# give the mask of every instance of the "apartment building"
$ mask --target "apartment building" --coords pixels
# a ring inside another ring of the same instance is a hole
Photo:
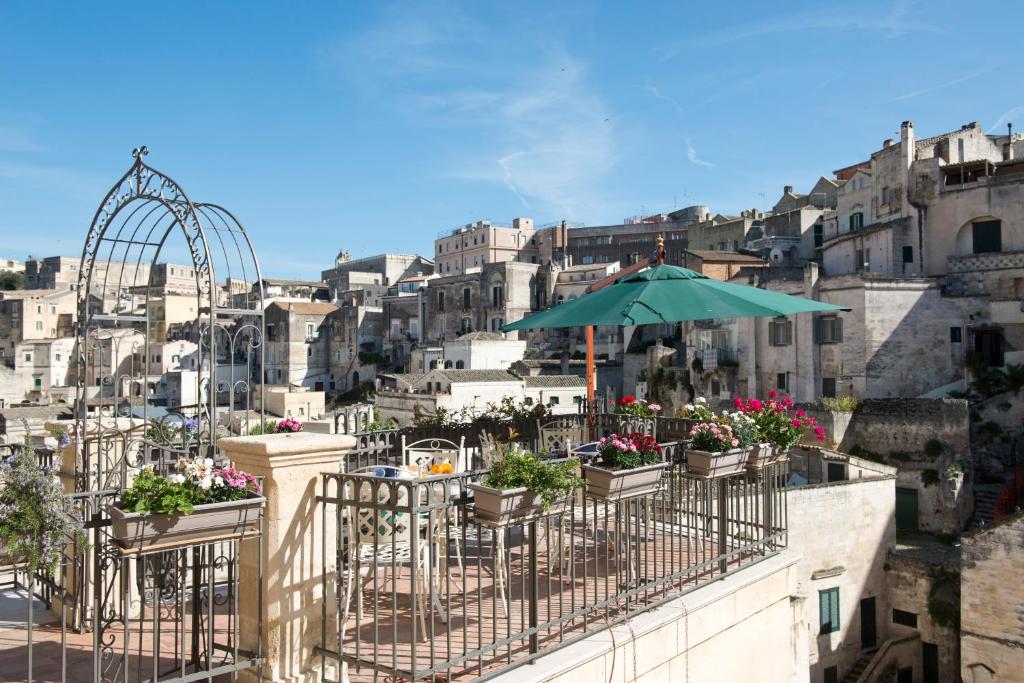
[[[77,295],[69,289],[26,289],[0,292],[0,359],[12,365],[16,346],[23,341],[50,339],[74,335],[74,322],[77,318]]]
[[[265,309],[266,347],[264,362],[264,381],[269,384],[292,384],[306,386],[318,391],[323,391],[330,381],[328,317],[339,309],[337,305],[323,302],[299,301],[276,301]]]
[[[434,254],[437,274],[445,277],[464,274],[470,270],[490,264],[507,262],[540,263],[540,252],[533,218],[515,218],[510,226],[498,226],[487,220],[480,220],[441,234],[434,242]]]
[[[353,259],[350,253],[343,250],[336,257],[334,267],[323,271],[321,276],[335,297],[339,293],[374,286],[387,288],[404,279],[417,276],[428,276],[434,272],[434,262],[422,256],[414,254],[386,253],[357,259]]]
[[[21,342],[17,344],[13,359],[15,391],[22,400],[26,399],[47,404],[51,399],[65,398],[74,391],[75,376],[74,371],[74,351],[76,344],[75,338],[63,337],[54,339],[40,339]]]

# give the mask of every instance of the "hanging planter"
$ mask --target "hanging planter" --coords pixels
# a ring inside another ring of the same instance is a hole
[[[773,464],[779,460],[778,448],[771,443],[763,442],[753,444],[750,448],[746,466],[748,470],[758,470],[768,465]]]
[[[742,448],[729,423],[703,422],[694,426],[689,435],[691,440],[690,447],[685,450],[687,465],[687,472],[692,475],[708,478],[715,478],[734,475],[743,471],[748,460],[750,448]]]
[[[564,512],[575,492],[584,483],[577,473],[579,465],[577,459],[542,460],[535,454],[522,451],[514,444],[500,443],[490,438],[485,449],[485,465],[490,470],[481,482],[467,485],[474,493],[473,515],[478,521],[491,526],[503,526],[522,523]]]
[[[586,495],[601,500],[612,501],[651,493],[659,489],[663,477],[671,463],[662,461],[661,448],[654,438],[640,433],[634,433],[627,436],[612,435],[599,441],[600,464],[582,466],[583,476],[586,482]]]
[[[138,475],[119,501],[108,509],[111,522],[111,534],[118,545],[127,550],[141,551],[158,545],[164,547],[194,543],[204,540],[242,535],[257,524],[266,499],[259,493],[255,477],[234,468],[213,468],[212,460],[208,459],[178,462],[178,472],[165,477],[156,475],[150,467]]]

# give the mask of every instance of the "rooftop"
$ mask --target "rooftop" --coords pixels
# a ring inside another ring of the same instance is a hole
[[[691,254],[705,262],[718,262],[760,264],[768,265],[768,261],[760,257],[733,251],[717,250],[686,250],[686,254]]]
[[[519,381],[519,377],[505,370],[483,369],[439,369],[435,371],[451,382],[514,382]]]
[[[567,388],[586,387],[584,378],[579,375],[542,375],[522,377],[527,388]]]
[[[327,303],[313,302],[282,302],[276,301],[271,305],[293,313],[304,315],[325,315],[340,309],[336,305]]]

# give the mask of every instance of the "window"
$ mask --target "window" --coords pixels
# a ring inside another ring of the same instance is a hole
[[[841,463],[829,462],[826,469],[826,482],[832,482],[843,481],[847,480],[845,464]]]
[[[553,396],[548,399],[548,405],[553,406],[559,405],[559,401],[560,401],[559,397],[555,396]]]
[[[962,343],[962,328],[958,327],[950,327],[949,331],[950,333],[950,343],[954,344],[958,344]]]
[[[463,333],[467,333],[472,331],[472,325],[470,317],[463,317],[461,323],[461,329]]]
[[[823,679],[824,683],[839,683],[838,670],[838,666],[834,665],[824,668],[824,675]]]
[[[892,623],[914,628],[917,628],[917,614],[894,608],[892,612]]]
[[[43,325],[42,321],[36,321],[35,326],[37,331],[42,331],[43,327]]]
[[[503,325],[503,318],[491,318],[491,331],[496,332],[500,332]]]
[[[50,308],[50,314],[52,315],[56,315],[57,313],[57,309],[56,305],[51,305]]]
[[[773,320],[769,322],[769,343],[773,346],[789,346],[792,342],[792,322],[786,318],[779,320]]]
[[[464,361],[462,360],[457,360],[455,363],[455,368],[458,369],[464,369],[465,365]]]
[[[986,253],[1001,252],[1001,220],[991,220],[972,223],[973,253]]]
[[[776,389],[784,391],[788,391],[788,373],[785,372],[777,374],[776,385]]]
[[[444,300],[444,294],[443,290],[438,292],[437,299],[437,307],[438,311],[445,311]]]
[[[32,360],[32,354],[30,353],[25,353],[24,356],[24,361],[27,362],[31,362]]]
[[[61,355],[60,353],[56,353],[55,356],[55,360],[56,362],[60,362],[61,360]]]
[[[314,323],[306,323],[306,336],[307,340],[313,340],[316,335],[316,327]]]
[[[863,226],[863,212],[854,212],[849,217],[849,229],[852,231],[861,229]]]
[[[814,247],[819,248],[823,246],[823,231],[824,227],[823,224],[818,223],[813,226],[814,230],[813,236],[814,242]]]
[[[892,198],[892,194],[888,186],[882,188],[882,204],[886,205],[890,204]]]
[[[836,378],[822,378],[822,397],[829,398],[836,398]]]
[[[913,246],[902,246],[902,259],[904,264],[912,264],[914,260],[913,253]]]
[[[839,343],[843,341],[843,331],[842,318],[835,316],[823,316],[816,319],[815,323],[815,341],[820,344],[826,344]]]
[[[463,308],[466,309],[470,308],[471,304],[471,293],[469,288],[463,288]]]
[[[492,289],[492,303],[494,307],[499,307],[504,305],[504,301],[503,286],[494,286]]]
[[[41,376],[35,376],[34,379],[34,387],[37,388],[41,388],[42,384],[42,380]]]
[[[820,634],[827,634],[839,631],[840,624],[839,601],[839,588],[833,588],[819,591],[819,598]]]

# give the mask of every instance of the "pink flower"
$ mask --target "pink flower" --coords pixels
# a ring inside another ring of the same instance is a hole
[[[802,409],[798,409],[794,412],[796,416],[802,418],[805,416],[805,411]]]
[[[743,410],[744,408],[744,404],[743,400],[739,397],[734,398],[734,405],[735,409],[739,410]]]
[[[772,399],[776,398],[778,394],[775,390],[770,390],[768,396]]]
[[[802,425],[799,419],[793,418],[790,422],[790,424],[794,427],[799,429]]]

